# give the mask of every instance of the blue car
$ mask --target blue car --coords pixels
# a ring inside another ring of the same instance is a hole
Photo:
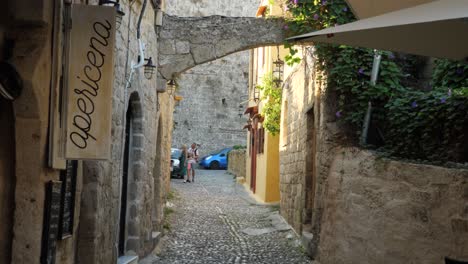
[[[228,160],[227,159],[228,153],[233,149],[231,148],[226,148],[209,155],[202,158],[199,163],[200,166],[206,169],[215,169],[213,170],[222,169],[227,169]]]

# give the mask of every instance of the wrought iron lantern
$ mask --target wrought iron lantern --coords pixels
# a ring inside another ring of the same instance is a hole
[[[277,59],[273,62],[274,66],[273,73],[273,80],[276,85],[278,88],[281,87],[282,81],[283,81],[284,67],[284,61],[279,58],[279,55]]]
[[[284,61],[280,59],[279,45],[278,47],[277,45],[277,59],[274,61],[273,62],[274,67],[273,72],[273,81],[279,89],[281,86],[283,80],[284,70]]]
[[[173,95],[174,91],[176,90],[177,84],[175,80],[173,79],[172,79],[167,82],[167,92],[169,95]]]
[[[144,74],[147,80],[151,79],[156,67],[153,63],[152,61],[152,57],[148,58],[150,59],[146,59],[144,60],[148,62],[144,65]]]
[[[99,0],[99,5],[112,5],[115,7],[116,11],[116,28],[118,29],[122,23],[123,17],[125,14],[122,9],[120,5],[119,0],[115,1],[109,0]]]
[[[260,92],[255,86],[254,91],[253,99],[257,104],[260,99]]]

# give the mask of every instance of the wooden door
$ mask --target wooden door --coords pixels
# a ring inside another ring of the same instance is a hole
[[[119,230],[119,240],[118,244],[119,256],[125,255],[126,247],[127,230],[126,229],[127,224],[128,188],[130,165],[131,160],[130,156],[132,131],[132,121],[131,107],[129,107],[127,111],[126,117],[125,138],[123,167],[123,171],[121,187],[120,215]]]
[[[251,131],[251,178],[250,187],[253,193],[255,193],[256,189],[256,172],[257,158],[258,138],[258,131],[257,127],[258,121],[254,119]]]
[[[12,103],[0,97],[0,217],[0,263],[11,263],[11,252],[13,232],[13,223],[15,187],[15,152],[14,117]]]
[[[313,108],[307,112],[306,117],[307,130],[306,141],[306,164],[305,187],[305,201],[303,215],[303,222],[305,229],[309,229],[312,220],[313,204],[314,204],[315,188],[316,181],[315,176],[315,168],[316,144],[315,121]]]

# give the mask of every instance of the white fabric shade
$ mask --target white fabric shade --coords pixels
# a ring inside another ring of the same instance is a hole
[[[356,17],[360,19],[367,18],[399,10],[423,4],[434,1],[435,0],[346,0]]]
[[[289,38],[289,40],[296,40],[302,42],[320,42],[340,44],[409,53],[426,56],[446,58],[460,60],[468,58],[468,0],[440,0],[409,8],[388,13],[378,16],[335,27],[309,33]]]

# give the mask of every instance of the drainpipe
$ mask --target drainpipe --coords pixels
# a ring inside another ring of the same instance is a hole
[[[367,143],[368,129],[369,129],[372,111],[372,104],[369,100],[368,104],[368,108],[365,117],[363,125],[363,128],[360,141],[360,145],[366,145]],[[381,60],[381,56],[377,50],[374,50],[374,54],[373,65],[371,74],[370,85],[375,86],[378,76],[379,69]]]
[[[139,48],[139,55],[138,62],[135,64],[132,60],[131,66],[131,70],[129,78],[128,78],[125,90],[127,93],[127,90],[130,86],[134,71],[144,65],[144,60],[145,56],[144,55],[145,45],[141,40],[141,22],[146,8],[147,2],[147,0],[144,0],[138,21],[137,28],[137,37]]]

